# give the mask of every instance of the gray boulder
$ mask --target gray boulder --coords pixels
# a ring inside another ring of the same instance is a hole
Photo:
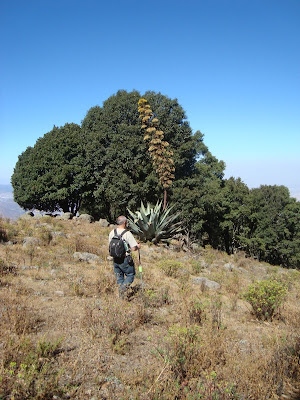
[[[98,256],[94,254],[85,252],[81,253],[82,252],[75,252],[73,255],[74,258],[79,261],[92,262],[100,262],[101,260],[102,259]]]
[[[24,248],[32,246],[30,247],[36,247],[40,245],[40,241],[37,238],[33,237],[25,237],[23,240],[23,246]]]
[[[105,219],[100,218],[99,222],[98,222],[101,227],[107,227],[109,226],[109,222]]]
[[[236,267],[234,264],[230,263],[225,263],[223,267],[229,271],[232,271],[237,268]]]
[[[78,220],[90,223],[94,221],[94,219],[91,215],[87,214],[81,214],[78,218]]]
[[[196,278],[192,278],[192,282],[197,285],[202,285],[206,288],[212,290],[219,290],[221,287],[222,286],[218,283],[214,281],[212,281],[204,277],[194,277]]]
[[[57,217],[58,219],[65,220],[69,220],[73,218],[75,216],[70,212],[66,212]]]
[[[197,243],[192,243],[190,246],[192,251],[197,253],[198,251],[198,254],[201,250],[201,246]]]

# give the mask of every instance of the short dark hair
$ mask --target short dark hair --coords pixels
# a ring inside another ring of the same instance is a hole
[[[116,223],[118,224],[116,225],[121,225],[125,222],[127,222],[127,218],[124,216],[119,216],[117,219]]]

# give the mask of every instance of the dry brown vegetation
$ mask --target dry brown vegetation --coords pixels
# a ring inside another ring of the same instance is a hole
[[[111,264],[107,259],[107,240],[109,229],[76,220],[62,221],[49,217],[33,218],[12,222],[1,219],[0,268],[0,360],[0,399],[190,399],[299,399],[300,324],[300,271],[283,269],[258,262],[240,255],[231,256],[209,249],[199,249],[199,253],[189,253],[174,249],[144,244],[141,251],[143,267],[143,287],[138,273],[126,301],[119,299]],[[270,321],[258,321],[252,313],[251,307],[242,296],[252,282],[270,278],[284,283],[288,289],[286,301]],[[211,290],[192,281],[197,276],[205,277],[220,284],[220,290]],[[96,262],[84,262],[74,258],[74,252],[90,252],[100,257]],[[23,245],[24,237],[35,237],[39,242]],[[223,266],[232,263],[233,269]]]

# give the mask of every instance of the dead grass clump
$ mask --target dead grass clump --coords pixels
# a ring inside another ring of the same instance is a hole
[[[243,286],[243,282],[241,278],[241,275],[235,271],[233,271],[228,277],[228,278],[223,284],[224,288],[226,289],[226,293],[228,296],[230,300],[231,306],[231,310],[236,312],[237,308],[237,303],[238,301],[241,297],[241,293]]]
[[[38,331],[43,321],[36,311],[27,305],[28,299],[21,299],[18,297],[7,292],[2,294],[2,304],[0,310],[0,316],[1,314],[0,323],[1,330],[4,334],[4,332],[13,333],[18,335],[22,335]]]
[[[42,243],[47,246],[48,245],[50,244],[53,238],[53,234],[52,230],[45,226],[42,226],[38,231],[38,236]]]
[[[84,252],[94,254],[100,256],[102,255],[101,249],[99,249],[99,247],[91,245],[84,239],[80,237],[75,240],[75,252]]]
[[[7,264],[4,260],[0,258],[0,277],[6,275],[10,274],[13,275],[17,275],[17,269],[15,265]]]
[[[6,229],[4,229],[0,224],[0,242],[7,242],[8,240],[8,235]]]
[[[215,372],[223,367],[227,361],[227,349],[224,332],[215,334],[211,331],[204,331],[196,325],[190,325],[185,327],[176,325],[170,328],[164,344],[157,349],[157,353],[163,361],[163,367],[160,382],[156,381],[152,387],[150,399],[158,398],[169,399],[175,398],[182,399],[188,399],[189,394],[194,398],[192,393],[203,395],[197,398],[214,399],[232,399],[230,390],[234,388],[234,384],[224,383],[221,373]],[[226,390],[228,390],[226,397],[219,397],[219,394],[226,394]]]
[[[290,304],[289,306],[286,305],[281,312],[281,320],[288,326],[293,328],[298,329],[300,328],[300,311],[299,307]]]
[[[87,291],[85,289],[84,281],[82,277],[78,277],[80,278],[74,279],[70,282],[69,283],[70,294],[74,296],[81,297],[85,296],[87,293]]]
[[[107,338],[113,351],[118,354],[126,354],[129,350],[129,334],[131,333],[140,326],[146,323],[151,319],[151,315],[142,304],[132,305],[120,299],[116,298],[113,300],[108,300],[105,306],[100,306],[97,310],[88,308],[86,317],[84,319],[83,323],[85,327],[93,336]]]
[[[300,336],[299,331],[296,335],[292,335],[285,339],[279,348],[275,351],[272,359],[270,369],[271,367],[278,383],[281,380],[287,382],[295,387],[299,385],[300,379]]]
[[[113,273],[109,273],[103,270],[101,270],[101,276],[96,280],[95,287],[96,293],[97,295],[113,293],[115,291],[116,285],[116,279]]]

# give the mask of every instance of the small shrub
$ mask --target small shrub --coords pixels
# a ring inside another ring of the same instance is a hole
[[[287,287],[283,284],[275,280],[263,280],[255,283],[249,286],[248,290],[244,293],[244,297],[251,305],[253,309],[254,314],[258,319],[265,320],[272,319],[274,313],[278,311],[280,306],[285,299],[287,292]]]
[[[209,245],[207,245],[205,246],[204,255],[204,259],[205,263],[209,265],[213,264],[216,260],[217,259],[216,255],[216,251]]]
[[[169,287],[160,287],[162,288],[155,289],[151,288],[140,291],[139,296],[141,300],[145,307],[160,307],[171,303],[171,300],[169,292]]]
[[[58,347],[60,341],[53,343],[43,341],[39,342],[36,346],[28,340],[24,340],[19,342],[14,342],[11,340],[7,344],[0,368],[0,398],[20,400],[23,399],[48,400],[56,398],[61,398],[68,389],[59,383],[61,372],[57,367],[55,360],[55,356],[59,353]]]
[[[186,378],[194,375],[194,371],[195,365],[194,361],[199,354],[201,346],[200,345],[200,340],[199,331],[197,326],[184,327],[174,326],[169,329],[168,343],[165,350],[160,352],[160,353],[168,364],[176,379],[181,383]]]
[[[36,246],[32,245],[34,244],[29,244],[25,250],[25,255],[26,253],[29,257],[30,261],[30,265],[33,265],[33,260],[36,255]]]
[[[192,260],[191,264],[192,270],[194,274],[198,274],[201,273],[204,267],[204,263],[197,260]]]
[[[193,324],[197,324],[202,325],[204,320],[206,320],[206,316],[205,305],[199,300],[195,300],[195,299],[190,302],[188,311],[189,313],[189,318],[191,323]]]
[[[159,268],[163,271],[165,275],[170,277],[177,278],[180,274],[180,269],[181,271],[183,267],[182,265],[179,261],[173,260],[162,260],[158,265]]]
[[[53,238],[53,234],[49,228],[43,227],[41,230],[40,234],[39,232],[39,237],[45,245],[49,245],[51,242]]]
[[[70,284],[70,288],[72,295],[79,297],[81,297],[85,295],[85,292],[83,283],[81,279],[79,279],[71,283]]]

